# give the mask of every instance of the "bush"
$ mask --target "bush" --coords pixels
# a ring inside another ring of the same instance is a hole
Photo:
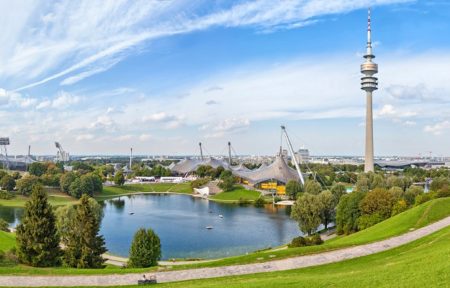
[[[358,218],[358,228],[359,230],[363,230],[376,224],[386,219],[380,212],[378,212],[376,213],[363,215]]]
[[[234,189],[234,185],[236,182],[235,177],[231,175],[229,176],[221,177],[221,180],[219,184],[218,185],[223,191],[228,192],[233,190]]]
[[[393,207],[391,216],[393,216],[405,211],[408,209],[408,206],[405,200],[403,199],[402,199],[398,201],[397,202]]]
[[[0,191],[0,199],[8,200],[13,198],[16,196],[12,193],[7,191]]]
[[[257,207],[264,207],[265,203],[266,203],[265,199],[261,196],[259,198],[254,201],[254,206]]]
[[[446,186],[442,188],[436,193],[436,197],[438,198],[441,198],[450,197],[450,190],[448,186]]]
[[[418,186],[410,186],[406,191],[404,196],[406,203],[407,201],[408,206],[411,206],[415,204],[415,200],[417,196],[424,193],[423,188]]]
[[[274,199],[275,204],[276,203],[282,201],[282,198],[278,196],[275,196]]]
[[[200,178],[195,180],[190,183],[192,189],[201,187],[202,186],[206,184],[210,181],[210,178]]]
[[[288,246],[290,248],[300,247],[311,246],[320,245],[324,242],[323,241],[320,236],[320,234],[316,233],[309,237],[305,237],[299,236],[300,237],[295,237]]]
[[[144,268],[154,266],[156,266],[161,257],[161,249],[160,240],[156,233],[152,229],[148,229],[140,228],[135,234],[130,249],[130,255],[128,265],[129,267],[138,268]]]
[[[432,196],[431,195],[427,193],[428,194],[421,194],[416,196],[415,200],[415,204],[416,206],[422,204],[431,200],[432,200]]]
[[[300,247],[308,246],[308,242],[304,237],[300,236],[299,237],[295,237],[288,246],[289,248]]]
[[[241,197],[240,199],[239,197],[238,203],[239,205],[244,206],[248,205],[252,202],[249,200]]]
[[[323,243],[323,239],[322,241],[320,234],[316,233],[317,234],[312,235],[309,239],[311,245],[319,245]]]
[[[10,232],[8,223],[4,220],[5,219],[0,218],[0,231],[9,232]]]

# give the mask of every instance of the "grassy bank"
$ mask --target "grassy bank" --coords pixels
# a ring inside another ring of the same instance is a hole
[[[63,193],[56,189],[47,188],[46,191],[47,190],[49,196],[48,198],[51,205],[54,206],[72,205],[78,202],[78,200],[64,193]],[[14,198],[7,200],[4,199],[0,199],[0,206],[17,207],[24,207],[26,202],[29,200],[29,197],[24,196],[20,195],[16,195]]]
[[[230,203],[236,203],[240,201],[240,200],[247,201],[254,201],[260,197],[261,193],[257,191],[252,190],[248,190],[242,187],[243,186],[239,186],[234,189],[234,190],[227,192],[222,192],[217,194],[210,197],[208,198],[214,201]]]
[[[260,288],[279,287],[448,287],[450,280],[450,264],[449,260],[450,254],[450,226],[431,235],[397,248],[376,254],[341,262],[308,268],[269,273],[263,273],[250,275],[190,281],[175,283],[162,284],[158,287],[181,287],[185,288],[194,287],[199,288],[206,287],[210,288],[223,287],[225,282],[228,288],[239,287],[256,287]]]
[[[444,218],[450,215],[450,198],[442,198],[430,201],[393,217],[372,227],[354,234],[346,236],[342,236],[326,241],[323,245],[297,248],[293,248],[278,250],[270,250],[253,253],[246,255],[221,259],[214,261],[203,263],[175,266],[171,269],[186,269],[223,266],[260,262],[328,251],[351,246],[364,244],[385,239],[405,233],[412,229],[416,229],[427,225]],[[36,268],[20,265],[12,267],[0,267],[0,274],[31,275],[66,275],[89,274],[119,274],[157,270],[159,268],[145,269],[123,269],[115,267],[108,267],[104,269],[81,269],[59,268]]]
[[[177,184],[169,183],[159,183],[137,184],[129,184],[121,186],[107,186],[103,187],[102,193],[96,194],[94,198],[100,199],[111,198],[119,196],[124,195],[132,194],[142,192],[170,192],[187,194],[191,194],[192,190],[189,182],[185,183],[181,183]]]

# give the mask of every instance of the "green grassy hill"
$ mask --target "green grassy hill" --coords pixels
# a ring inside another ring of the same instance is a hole
[[[216,201],[223,202],[231,202],[229,203],[237,202],[240,200],[253,201],[259,198],[261,194],[260,192],[252,190],[248,190],[240,186],[238,188],[237,186],[234,190],[227,192],[222,192],[210,197],[209,199]]]
[[[173,283],[163,284],[157,287],[209,288],[224,287],[225,282],[227,288],[249,287],[266,288],[275,287],[279,288],[302,287],[375,287],[379,288],[386,287],[450,287],[450,226],[433,234],[403,246],[380,253],[341,262],[308,268],[279,272],[255,274],[250,275]]]
[[[0,251],[7,251],[14,247],[15,245],[15,239],[14,234],[1,231],[0,232]]]

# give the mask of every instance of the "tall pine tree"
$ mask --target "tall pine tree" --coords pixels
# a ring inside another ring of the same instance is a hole
[[[67,246],[64,252],[63,260],[67,266],[79,268],[103,268],[105,259],[102,258],[102,254],[106,252],[104,237],[99,234],[101,218],[96,215],[97,211],[90,204],[88,195],[84,194],[80,199],[80,203],[76,208],[75,216],[68,229]]]
[[[48,267],[57,265],[60,261],[61,251],[59,245],[59,239],[55,222],[55,218],[52,207],[48,202],[47,194],[41,185],[38,184],[33,186],[32,190],[31,199],[25,204],[25,211],[22,219],[22,223],[17,227],[16,237],[18,257],[21,262],[32,266],[41,267]]]

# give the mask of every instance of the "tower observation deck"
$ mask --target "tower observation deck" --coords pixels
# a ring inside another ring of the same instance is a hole
[[[378,78],[373,76],[378,73],[378,66],[373,60],[375,57],[372,50],[371,27],[371,11],[369,8],[368,13],[367,43],[367,48],[366,55],[364,55],[365,61],[361,66],[361,72],[363,75],[361,79],[361,89],[366,92],[366,127],[365,150],[365,172],[374,171],[374,155],[373,132],[373,122],[372,95],[373,91],[378,90]]]

